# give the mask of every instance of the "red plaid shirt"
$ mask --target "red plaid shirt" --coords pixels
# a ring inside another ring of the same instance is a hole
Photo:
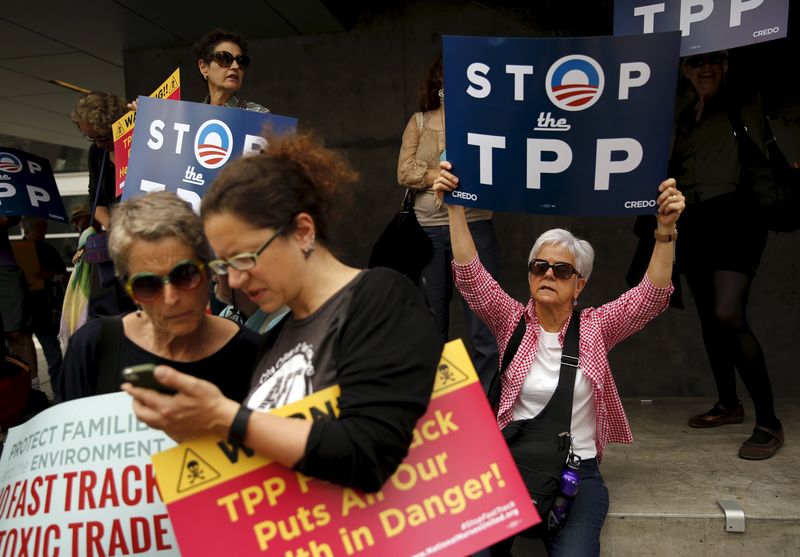
[[[671,284],[665,288],[655,288],[646,275],[638,286],[624,293],[620,297],[597,308],[586,308],[581,311],[579,338],[579,355],[580,369],[592,383],[596,414],[596,446],[598,459],[602,459],[604,447],[608,443],[632,443],[633,437],[610,368],[608,353],[618,343],[637,331],[666,308],[673,289]],[[532,297],[526,306],[509,296],[484,268],[477,256],[470,264],[460,265],[453,261],[453,275],[458,289],[475,314],[479,316],[496,337],[501,362],[507,345],[521,315],[525,314],[526,330],[518,350],[509,365],[502,379],[501,400],[498,410],[498,425],[502,428],[512,420],[512,408],[537,352],[540,327],[534,308],[535,303]],[[563,347],[568,321],[563,327],[558,338]]]

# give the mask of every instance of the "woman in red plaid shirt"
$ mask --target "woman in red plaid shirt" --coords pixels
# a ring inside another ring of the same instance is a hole
[[[671,277],[677,221],[686,204],[673,178],[659,184],[656,242],[646,274],[638,286],[600,307],[583,309],[580,313],[579,342],[579,368],[574,385],[571,429],[574,453],[581,458],[579,473],[581,477],[580,489],[563,527],[545,541],[550,555],[598,555],[600,534],[608,509],[608,493],[598,467],[605,445],[610,442],[632,443],[632,435],[610,369],[608,353],[616,344],[640,329],[665,309],[672,290]],[[544,408],[557,387],[562,348],[569,320],[578,298],[592,271],[594,252],[590,244],[561,229],[552,229],[541,235],[534,244],[528,259],[528,280],[531,296],[526,305],[508,295],[483,267],[478,256],[461,206],[448,205],[449,223],[453,253],[453,274],[458,289],[473,311],[485,322],[496,338],[501,359],[520,318],[524,315],[526,329],[520,345],[503,376],[497,420],[501,430],[512,421],[533,418]],[[449,162],[442,162],[440,174],[433,188],[437,191],[451,191],[459,185]],[[506,554],[510,549],[513,539],[492,548],[492,556]]]

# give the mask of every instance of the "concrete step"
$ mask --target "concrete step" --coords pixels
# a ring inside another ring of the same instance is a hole
[[[737,457],[738,446],[751,434],[754,423],[753,407],[746,405],[745,423],[706,429],[694,429],[687,426],[687,418],[710,408],[714,400],[695,398],[673,398],[648,401],[629,399],[623,401],[634,432],[634,445],[609,445],[601,468],[610,493],[610,508],[602,536],[602,555],[638,555],[745,556],[800,555],[800,443],[795,442],[800,434],[800,408],[795,401],[779,399],[776,404],[777,412],[783,423],[787,444],[771,459],[764,461],[746,461]],[[726,532],[724,514],[718,503],[719,499],[738,502],[745,514],[745,533]]]

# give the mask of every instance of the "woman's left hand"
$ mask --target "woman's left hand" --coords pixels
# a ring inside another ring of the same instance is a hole
[[[151,389],[136,387],[129,383],[124,383],[121,388],[133,397],[133,408],[137,417],[148,426],[162,430],[177,442],[212,434],[224,438],[240,405],[236,402],[226,398],[214,384],[180,372],[168,366],[160,365],[155,368],[155,378],[165,386],[175,388],[178,392],[174,395],[163,394]]]
[[[685,208],[685,198],[681,192],[677,189],[675,180],[671,178],[662,182],[658,188],[660,193],[657,199],[658,209],[656,217],[658,222],[658,231],[664,233],[672,233],[675,229],[675,224]]]

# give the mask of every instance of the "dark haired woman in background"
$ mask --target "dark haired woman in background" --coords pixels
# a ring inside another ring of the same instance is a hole
[[[203,102],[211,105],[237,108],[264,113],[269,113],[268,109],[254,102],[240,100],[237,94],[242,86],[247,69],[251,61],[247,53],[247,44],[240,35],[221,29],[216,29],[204,35],[194,46],[195,53],[199,70],[208,87],[208,94]]]
[[[203,200],[202,212],[206,233],[217,257],[208,264],[215,273],[227,275],[231,287],[244,291],[263,311],[270,312],[286,304],[292,312],[267,334],[245,403],[225,398],[215,386],[161,365],[156,371],[157,380],[180,391],[173,397],[128,385],[123,387],[135,397],[134,409],[139,419],[179,440],[212,434],[246,446],[304,474],[369,491],[378,490],[406,456],[416,421],[426,410],[442,345],[433,319],[417,288],[403,276],[385,268],[358,270],[339,261],[328,249],[328,216],[332,201],[342,198],[342,189],[358,177],[343,160],[304,134],[271,139],[265,154],[233,161],[222,171]],[[341,389],[338,420],[312,421],[269,415],[270,410],[301,399],[320,390],[338,384]]]
[[[451,266],[452,252],[446,207],[436,207],[433,185],[439,174],[439,159],[445,148],[444,99],[441,55],[429,69],[420,89],[419,110],[411,117],[404,132],[398,162],[398,184],[415,191],[414,209],[418,221],[431,240],[433,248],[432,260],[421,272],[420,283],[428,304],[438,323],[440,335],[445,342],[449,339],[450,303],[454,289]],[[482,384],[486,389],[499,366],[498,353],[495,339],[489,330],[464,302],[463,308],[470,332],[473,360]],[[467,208],[466,217],[483,264],[493,277],[499,272],[499,248],[492,222],[492,211]]]

